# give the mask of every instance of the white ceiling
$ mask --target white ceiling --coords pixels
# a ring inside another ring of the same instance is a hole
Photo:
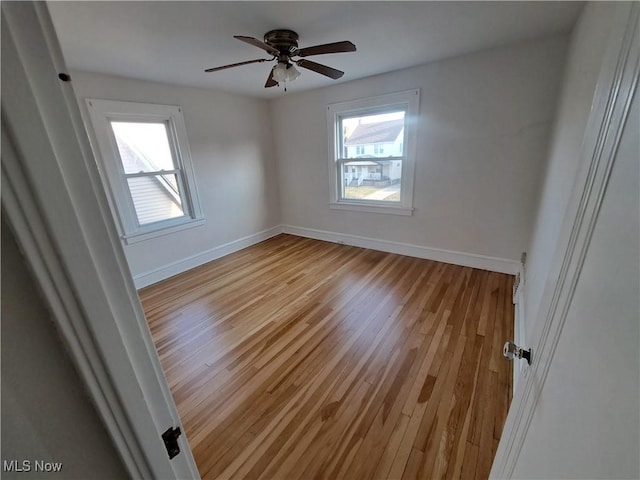
[[[299,33],[299,48],[348,39],[357,45],[357,52],[316,56],[308,59],[345,71],[342,82],[400,69],[518,41],[566,32],[571,29],[583,6],[582,2],[369,2],[311,1],[255,2],[236,1],[232,2],[135,1],[61,2],[49,2],[50,11],[69,68],[117,75],[166,83],[212,88],[269,99],[283,94],[282,88],[263,88],[272,63],[260,63],[212,73],[203,73],[205,68],[270,56],[258,48],[234,39],[233,35],[253,36],[262,40],[264,33],[274,28],[289,28]],[[300,91],[330,85],[336,81],[301,68],[302,76],[289,85],[289,91]]]

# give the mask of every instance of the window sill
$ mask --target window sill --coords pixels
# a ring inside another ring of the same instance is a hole
[[[414,208],[388,205],[379,205],[355,203],[339,202],[333,202],[329,204],[330,209],[343,210],[356,211],[370,213],[375,213],[390,214],[406,216],[411,216]]]
[[[200,226],[204,224],[204,217],[193,219],[188,219],[182,223],[176,224],[170,226],[158,227],[152,230],[142,231],[122,236],[122,238],[126,244],[132,244],[144,241],[153,238]]]

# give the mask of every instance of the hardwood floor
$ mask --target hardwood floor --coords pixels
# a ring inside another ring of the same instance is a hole
[[[159,355],[202,478],[358,479],[362,478],[487,479],[511,399],[511,363],[502,358],[502,342],[513,337],[512,276],[287,235],[282,235],[139,291]]]

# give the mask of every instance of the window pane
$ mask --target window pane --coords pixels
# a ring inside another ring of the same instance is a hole
[[[165,123],[140,123],[111,121],[111,125],[114,133],[125,174],[144,172],[155,172],[163,170],[175,170],[175,166],[170,147]]]
[[[139,225],[142,225],[183,216],[184,214],[178,189],[177,175],[148,175],[150,176],[130,177],[127,180]]]
[[[371,160],[350,160],[342,163],[341,173],[342,191],[342,199],[355,199],[373,201],[401,201],[401,188],[402,160],[395,160],[373,159]]]
[[[341,153],[340,158],[371,158],[400,157],[404,156],[403,146],[405,110],[399,110],[382,113],[355,116],[345,116],[340,118],[340,129],[342,136],[338,149]]]

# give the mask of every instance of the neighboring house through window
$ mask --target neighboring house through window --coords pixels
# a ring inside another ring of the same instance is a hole
[[[180,107],[172,106],[88,99],[87,104],[112,202],[123,238],[130,243],[202,224],[203,220],[197,194],[183,118]]]
[[[417,121],[419,101],[419,89],[382,96],[328,105],[328,124],[331,148],[329,161],[332,181],[332,193],[331,208],[406,215],[412,215],[413,181],[415,158]]]

